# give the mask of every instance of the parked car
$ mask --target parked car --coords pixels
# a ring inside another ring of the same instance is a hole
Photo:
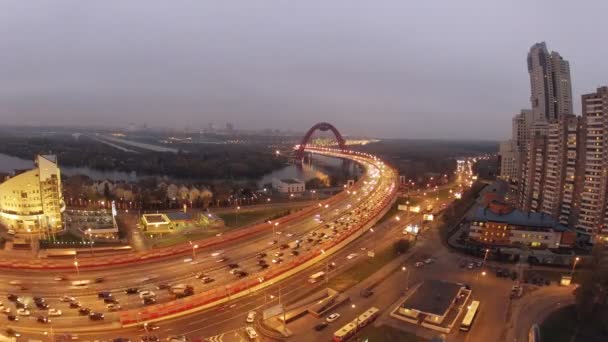
[[[331,323],[335,321],[340,318],[340,314],[336,313],[331,313],[326,319],[327,323]]]

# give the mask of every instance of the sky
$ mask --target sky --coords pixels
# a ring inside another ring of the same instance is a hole
[[[317,122],[329,121],[344,133],[388,138],[475,139],[503,140],[510,135],[512,115],[529,106],[529,82],[525,57],[531,45],[542,40],[570,62],[576,113],[580,113],[580,96],[608,83],[608,48],[604,34],[608,0],[416,0],[234,0],[226,1],[196,0],[88,0],[0,0],[0,125],[95,125],[125,127],[130,123],[177,129],[200,129],[211,123],[218,127],[230,122],[237,128],[304,131]]]

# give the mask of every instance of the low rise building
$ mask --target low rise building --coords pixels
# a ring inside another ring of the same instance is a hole
[[[290,193],[288,194],[295,193],[300,194],[305,192],[305,184],[303,181],[293,178],[287,179],[273,179],[273,187],[277,192],[282,193]]]
[[[487,245],[501,247],[516,246],[538,248],[548,248],[571,247],[576,243],[576,234],[574,230],[560,223],[556,218],[543,213],[519,211],[502,201],[494,199],[485,205],[477,208],[468,218],[470,222],[468,235],[471,240]]]
[[[143,214],[141,220],[143,231],[153,234],[158,233],[170,233],[178,229],[187,227],[188,226],[196,224],[196,219],[191,213],[185,212],[164,212],[166,213],[147,214]]]
[[[398,307],[398,314],[414,320],[422,320],[434,325],[441,325],[449,314],[451,309],[459,306],[463,304],[465,297],[464,293],[468,290],[462,285],[439,280],[426,280]]]

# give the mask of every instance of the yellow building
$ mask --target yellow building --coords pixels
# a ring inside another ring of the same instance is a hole
[[[48,233],[63,229],[62,218],[62,213],[65,208],[62,196],[60,172],[55,155],[39,155],[36,160],[36,168],[26,171],[17,173],[0,184],[0,222],[9,229],[19,233]]]

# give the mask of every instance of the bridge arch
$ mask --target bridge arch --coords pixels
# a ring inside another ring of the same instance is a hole
[[[341,150],[346,150],[346,144],[344,139],[340,133],[332,124],[325,122],[320,122],[311,127],[306,133],[303,138],[296,153],[296,157],[300,159],[304,157],[304,151],[308,143],[310,138],[315,131],[319,130],[324,132],[330,130],[332,131],[337,141],[339,146]]]

